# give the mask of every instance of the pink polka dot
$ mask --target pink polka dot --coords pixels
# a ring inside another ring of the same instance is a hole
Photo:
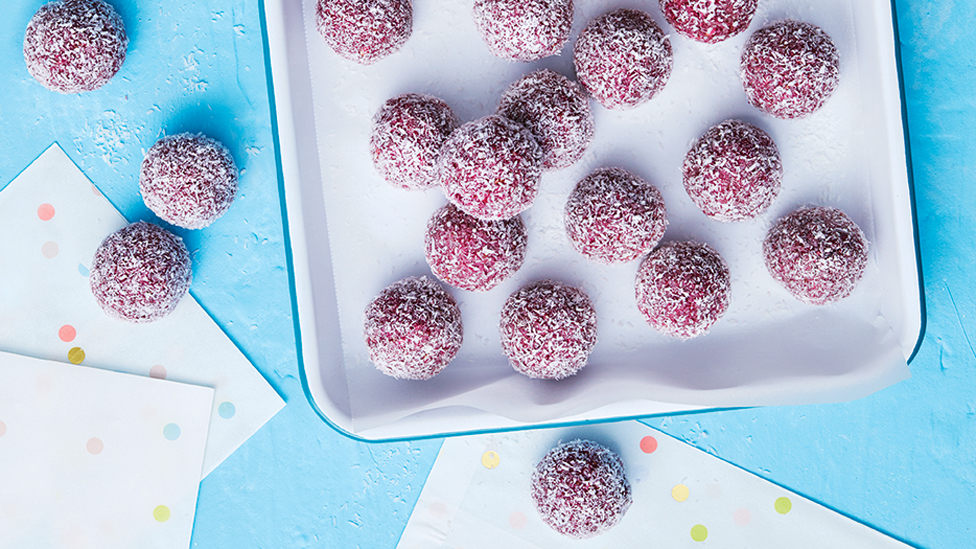
[[[74,340],[76,336],[76,331],[74,327],[66,324],[61,327],[58,332],[59,338],[64,342],[70,342]]]
[[[650,454],[656,451],[658,444],[657,440],[652,436],[646,436],[641,439],[640,443],[640,447],[643,452],[647,454]]]
[[[102,194],[97,187],[93,184],[92,183],[91,188],[92,192],[97,196],[102,196]]]
[[[93,455],[97,455],[101,453],[104,447],[103,443],[98,437],[93,437],[88,440],[86,444],[87,451]]]
[[[151,378],[160,379],[165,379],[167,374],[166,368],[163,366],[158,364],[151,367],[149,374]]]
[[[43,244],[41,248],[41,253],[47,258],[52,259],[57,256],[59,252],[59,248],[57,244],[52,241],[48,241]]]
[[[7,428],[4,422],[0,421],[0,437],[4,436],[7,430]]]
[[[55,209],[51,204],[45,203],[39,206],[37,210],[37,214],[40,219],[44,221],[47,221],[53,218],[55,214]]]
[[[740,508],[735,510],[733,514],[733,520],[737,525],[744,526],[748,524],[751,520],[751,514],[749,510],[745,508]]]
[[[509,517],[509,521],[510,525],[513,529],[520,530],[524,528],[527,524],[527,518],[525,514],[519,511],[514,511]]]
[[[428,509],[431,515],[436,518],[444,518],[447,514],[447,508],[445,504],[441,502],[433,502],[429,505]]]

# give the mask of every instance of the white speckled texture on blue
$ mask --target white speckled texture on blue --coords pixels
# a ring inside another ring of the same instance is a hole
[[[193,535],[193,547],[307,547],[394,548],[439,449],[439,441],[385,444],[358,443],[336,433],[313,413],[302,392],[296,358],[258,0],[110,0],[124,18],[131,39],[128,57],[120,73],[104,88],[84,95],[63,96],[47,91],[29,77],[22,59],[23,30],[43,0],[8,0],[0,24],[0,187],[9,181],[55,140],[130,220],[152,218],[138,195],[138,167],[144,152],[163,132],[202,131],[226,143],[243,171],[239,198],[226,216],[204,231],[182,231],[196,261],[193,294],[288,402],[285,408],[202,483]],[[648,422],[701,448],[921,548],[970,548],[976,533],[976,307],[976,225],[971,216],[976,207],[976,32],[976,4],[966,1],[897,0],[928,315],[926,338],[912,366],[913,378],[867,398],[847,404],[745,410],[657,419]]]

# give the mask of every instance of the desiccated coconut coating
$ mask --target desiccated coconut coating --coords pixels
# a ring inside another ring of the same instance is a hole
[[[780,219],[773,225],[763,243],[763,253],[766,266],[772,276],[799,300],[815,305],[822,305],[834,302],[848,296],[857,285],[863,274],[867,263],[868,243],[861,229],[840,209],[829,207],[803,207]]]
[[[492,54],[501,58],[520,61],[531,61],[558,54],[567,41],[571,30],[573,15],[573,0],[475,0],[473,10],[474,23]]]
[[[682,168],[684,187],[692,201],[710,218],[724,222],[739,221],[754,218],[766,210],[778,194],[781,187],[783,168],[777,147],[770,136],[761,129],[738,120],[727,120],[710,128],[692,147],[686,156]]]
[[[727,265],[718,253],[706,245],[693,242],[671,242],[661,246],[645,258],[638,270],[635,286],[637,304],[646,321],[656,330],[679,339],[689,339],[702,334],[724,314],[729,305],[730,275]]]
[[[574,60],[579,82],[594,98],[607,108],[620,110],[634,108],[648,101],[664,88],[671,74],[673,63],[672,47],[668,38],[651,18],[645,12],[629,9],[619,9],[603,15],[590,22],[581,33],[574,47]]]
[[[531,477],[531,495],[542,520],[559,533],[577,539],[590,538],[616,526],[632,504],[631,486],[626,477],[623,463],[619,456],[611,450],[595,442],[584,440],[576,440],[556,446],[546,454],[536,467]]]
[[[836,48],[829,36],[820,27],[791,19],[771,24],[755,32],[745,44],[740,62],[740,75],[749,103],[766,113],[782,119],[790,119],[803,117],[820,109],[837,87],[839,79],[839,56]]]
[[[575,249],[592,260],[604,264],[620,263],[630,261],[651,250],[663,237],[668,222],[664,200],[659,190],[639,177],[623,169],[610,167],[598,169],[579,182],[570,195],[565,208],[564,217],[567,234]]]
[[[460,120],[450,107],[440,99],[426,94],[408,93],[387,100],[374,117],[370,142],[370,149],[374,165],[387,182],[396,187],[411,190],[420,190],[437,185],[436,162],[441,147],[451,133],[461,125]]]
[[[99,306],[110,316],[137,323],[154,321],[172,312],[187,291],[191,281],[191,264],[189,254],[183,240],[157,225],[137,221],[106,237],[95,252],[89,276],[90,287]]]
[[[587,97],[579,85],[562,75],[547,69],[542,69],[526,75],[511,85],[501,97],[498,113],[527,127],[536,139],[543,150],[543,170],[554,170],[568,167],[580,159],[594,137],[594,121]]]
[[[575,374],[584,367],[597,339],[597,316],[589,297],[581,290],[548,279],[524,286],[509,297],[503,307],[501,315],[500,330],[502,347],[513,368],[517,371],[532,378],[559,380]]]
[[[28,71],[37,81],[50,90],[66,94],[92,91],[106,84],[120,69],[125,59],[128,42],[122,19],[112,6],[102,0],[60,0],[43,5],[30,20],[25,33],[23,52]]]
[[[441,372],[456,356],[462,344],[463,330],[460,310],[454,298],[437,283],[427,277],[409,277],[391,284],[372,300],[365,310],[364,321],[364,335],[370,358],[376,367],[385,374],[399,379],[426,380]]]
[[[537,194],[542,172],[542,150],[528,129],[522,125],[499,115],[490,115],[463,125],[452,133],[442,148],[437,165],[439,181],[448,200],[470,215],[483,220],[509,219],[531,206]]]
[[[238,170],[228,149],[216,140],[200,134],[183,133],[159,139],[147,152],[141,165],[139,178],[140,192],[146,205],[162,219],[172,224],[189,229],[197,229],[209,226],[229,209],[237,193],[238,179]]]
[[[427,262],[435,275],[444,282],[465,290],[479,292],[488,291],[515,273],[525,260],[527,236],[526,228],[520,216],[504,220],[485,221],[477,219],[464,213],[452,204],[448,204],[434,213],[428,223],[425,241],[425,253]]]
[[[749,25],[756,11],[758,0],[660,0],[659,4],[665,18],[677,32],[696,41],[706,43],[718,43],[743,32]]]
[[[315,17],[317,30],[333,50],[342,57],[364,65],[370,65],[399,50],[411,35],[413,18],[411,0],[316,0]]]

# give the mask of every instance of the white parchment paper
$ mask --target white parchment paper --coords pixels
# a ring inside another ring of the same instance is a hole
[[[655,2],[577,1],[572,37],[561,55],[526,64],[493,58],[474,29],[469,2],[414,1],[414,33],[402,50],[372,66],[362,67],[335,55],[314,30],[314,0],[303,0],[320,160],[346,373],[355,432],[382,425],[417,412],[449,406],[466,406],[524,422],[553,420],[629,399],[711,406],[751,406],[841,401],[861,397],[909,376],[905,354],[882,311],[885,276],[873,244],[867,272],[853,295],[832,306],[814,307],[795,300],[768,275],[761,258],[761,242],[773,220],[807,204],[836,206],[850,214],[874,244],[876,208],[872,190],[887,183],[873,180],[864,159],[874,128],[865,127],[860,114],[865,97],[860,84],[853,16],[847,1],[764,0],[748,32],[716,45],[698,44],[671,31]],[[577,165],[544,175],[538,200],[523,216],[529,231],[528,257],[521,271],[485,295],[450,289],[461,304],[466,339],[458,357],[441,375],[427,382],[406,382],[385,377],[371,365],[362,336],[362,314],[367,303],[385,286],[405,276],[430,274],[422,253],[426,219],[446,201],[438,189],[413,193],[389,187],[372,167],[368,147],[372,116],[387,98],[406,92],[429,93],[443,98],[465,122],[492,113],[506,86],[531,70],[549,68],[574,78],[571,45],[587,21],[618,6],[645,9],[671,37],[675,62],[670,82],[656,98],[633,111],[610,111],[591,100],[596,122],[596,139]],[[639,261],[612,267],[593,264],[573,250],[565,235],[561,212],[575,183],[600,166],[620,166],[642,176],[663,191],[670,222],[664,241],[693,239],[710,244],[728,261],[732,276],[732,301],[726,316],[704,336],[683,343],[653,331],[643,320],[635,306],[633,284]],[[498,342],[498,314],[507,296],[523,284],[548,276],[583,288],[593,300],[599,316],[599,341],[583,373],[559,383],[527,379],[510,368]],[[689,199],[682,186],[680,166],[693,141],[711,125],[735,117],[764,128],[778,144],[785,170],[782,192],[765,215],[746,223],[724,224],[706,218]],[[833,38],[841,57],[841,83],[823,109],[806,119],[785,121],[766,116],[747,104],[738,75],[740,50],[750,34],[768,23],[789,17],[819,25]]]

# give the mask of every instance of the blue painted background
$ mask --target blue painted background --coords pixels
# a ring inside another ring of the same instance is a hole
[[[138,197],[138,168],[144,152],[163,132],[203,131],[228,144],[242,170],[241,193],[227,215],[205,231],[182,231],[195,260],[194,295],[287,401],[287,406],[202,483],[193,535],[193,547],[309,547],[394,548],[435,457],[441,441],[367,445],[340,436],[318,419],[305,400],[298,377],[258,0],[110,0],[124,18],[131,39],[127,60],[120,73],[104,88],[84,95],[62,96],[43,89],[28,76],[21,53],[25,25],[44,0],[7,0],[0,23],[0,185],[6,184],[55,140],[130,220],[154,219]],[[647,422],[696,446],[921,548],[973,547],[976,530],[976,289],[974,283],[976,184],[976,4],[969,1],[897,0],[928,317],[926,337],[912,366],[913,379],[856,402],[833,405],[756,409],[656,419]]]

